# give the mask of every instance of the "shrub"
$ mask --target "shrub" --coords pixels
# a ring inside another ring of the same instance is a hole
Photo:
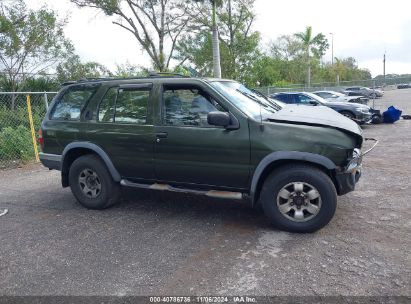
[[[31,133],[30,129],[23,126],[24,125],[20,125],[16,128],[9,127],[3,128],[0,132],[0,161],[15,160],[21,160],[26,161],[32,159],[34,155]]]

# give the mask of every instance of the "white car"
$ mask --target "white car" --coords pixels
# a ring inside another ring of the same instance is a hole
[[[314,94],[327,100],[327,101],[334,102],[350,102],[361,103],[365,103],[369,100],[360,96],[348,96],[344,94],[334,91],[317,91],[312,93],[314,93]]]

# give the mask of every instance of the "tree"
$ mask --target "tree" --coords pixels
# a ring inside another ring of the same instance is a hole
[[[313,37],[312,30],[312,26],[307,26],[304,32],[301,32],[294,34],[296,38],[300,40],[300,41],[304,47],[306,59],[307,67],[307,84],[309,88],[311,84],[311,54],[312,52],[315,58],[319,58],[324,55],[329,46],[324,34],[320,33]]]
[[[220,48],[218,28],[217,19],[217,8],[220,8],[222,4],[222,0],[195,0],[193,1],[198,2],[205,3],[205,1],[209,1],[210,2],[212,7],[211,12],[212,26],[211,24],[212,34],[212,43],[213,63],[213,76],[216,78],[221,78],[221,63]]]
[[[78,55],[71,55],[66,61],[59,64],[56,69],[57,75],[57,80],[61,83],[68,81],[72,81],[77,80],[84,78],[97,78],[111,75],[111,72],[104,66],[96,62],[90,62],[82,63]]]
[[[305,66],[306,62],[305,53],[305,49],[302,43],[293,35],[283,35],[278,38],[270,43],[269,47],[270,51],[269,52],[272,57],[279,62],[278,67],[283,80],[287,82],[294,83],[303,83],[305,78]]]
[[[162,72],[169,69],[171,60],[173,56],[178,39],[185,30],[191,17],[186,13],[186,5],[180,0],[70,0],[80,7],[89,7],[97,9],[103,12],[108,16],[118,17],[112,23],[131,33],[143,49],[151,58],[154,68]]]
[[[127,62],[123,64],[117,64],[116,66],[116,70],[114,73],[115,76],[120,77],[143,77],[147,75],[148,71],[141,67],[140,66],[134,65],[128,62]]]
[[[18,84],[23,81],[29,75],[37,74],[45,71],[56,64],[71,53],[73,48],[69,40],[64,37],[63,28],[66,22],[65,20],[59,20],[55,12],[44,6],[38,10],[31,10],[27,8],[23,0],[15,0],[0,3],[0,70],[7,79],[10,84],[10,89],[15,92],[18,88]],[[13,98],[11,108],[14,109],[14,100]]]
[[[255,18],[252,8],[254,4],[254,0],[225,0],[217,12],[219,23],[219,36],[221,59],[221,67],[223,77],[241,80],[245,79],[247,73],[252,67],[254,61],[260,55],[258,49],[260,38],[259,33],[252,30],[252,26],[254,22]],[[200,12],[198,16],[193,18],[190,28],[190,33],[185,35],[178,45],[177,59],[189,61],[195,68],[205,75],[212,75],[212,71],[210,67],[213,57],[212,36],[210,33],[213,27],[213,23],[207,14],[209,3],[200,4],[196,3],[189,11],[196,11]]]

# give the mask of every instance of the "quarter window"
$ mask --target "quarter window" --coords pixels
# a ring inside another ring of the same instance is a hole
[[[80,120],[81,111],[90,98],[94,95],[98,88],[97,86],[69,87],[61,98],[56,104],[53,110],[51,115],[51,119],[74,120]]]
[[[164,121],[166,125],[177,126],[188,126],[211,127],[207,122],[207,116],[209,112],[216,111],[225,111],[213,98],[197,87],[174,87],[170,86],[165,88],[163,94],[164,109],[163,114]]]

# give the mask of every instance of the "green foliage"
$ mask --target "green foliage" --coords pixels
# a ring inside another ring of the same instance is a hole
[[[73,81],[78,80],[84,78],[97,78],[105,76],[111,76],[111,72],[104,66],[96,62],[90,62],[82,63],[78,55],[72,55],[65,61],[59,64],[56,69],[57,73],[57,82],[62,83],[68,81]]]
[[[259,51],[260,36],[259,32],[253,31],[252,28],[255,16],[252,10],[255,0],[228,0],[222,2],[217,12],[218,19],[222,76],[226,78],[236,79],[242,81],[248,81],[249,77],[249,73],[256,59],[261,55]],[[212,39],[211,32],[212,28],[211,7],[209,1],[201,1],[202,3],[195,2],[189,11],[200,12],[197,14],[193,14],[190,26],[191,31],[185,34],[179,42],[177,46],[178,53],[175,58],[182,61],[186,60],[191,64],[204,76],[211,76],[213,59],[212,50]]]
[[[31,134],[30,130],[22,125],[19,125],[17,128],[7,127],[0,131],[0,160],[1,162],[13,160],[21,160],[26,161],[33,158],[34,152],[32,142]]]
[[[6,75],[12,91],[17,91],[17,83],[23,79],[28,75],[36,74],[46,70],[60,61],[73,51],[70,41],[65,38],[63,30],[66,20],[59,20],[56,13],[44,6],[38,10],[32,10],[27,8],[23,0],[0,2],[0,68]]]
[[[148,75],[148,71],[140,66],[134,65],[128,62],[124,63],[126,64],[117,64],[116,69],[115,73],[114,71],[114,76],[119,77],[125,78],[126,77],[143,77]]]
[[[314,57],[318,59],[321,58],[329,47],[328,41],[325,36],[324,34],[320,33],[313,37],[312,31],[312,27],[311,26],[307,26],[304,32],[295,33],[294,35],[302,44],[306,52],[306,56],[311,57],[311,53],[312,53]]]
[[[16,107],[15,111],[11,111],[8,107],[0,105],[0,131],[8,127],[12,127],[14,128],[21,125],[28,127],[29,125],[28,114],[26,106],[22,106]],[[33,122],[36,130],[40,129],[41,123],[45,113],[44,104],[39,105],[32,106]]]
[[[30,77],[24,80],[20,85],[21,91],[32,92],[49,92],[58,91],[60,87],[60,85],[56,78],[52,77],[45,76],[41,76],[39,77]]]
[[[108,16],[116,17],[113,21],[114,24],[129,32],[151,59],[154,68],[162,72],[169,70],[171,60],[175,51],[176,42],[187,26],[190,18],[187,12],[187,7],[186,3],[180,0],[169,0],[165,1],[153,0],[69,0],[79,7],[90,7],[102,12]]]

